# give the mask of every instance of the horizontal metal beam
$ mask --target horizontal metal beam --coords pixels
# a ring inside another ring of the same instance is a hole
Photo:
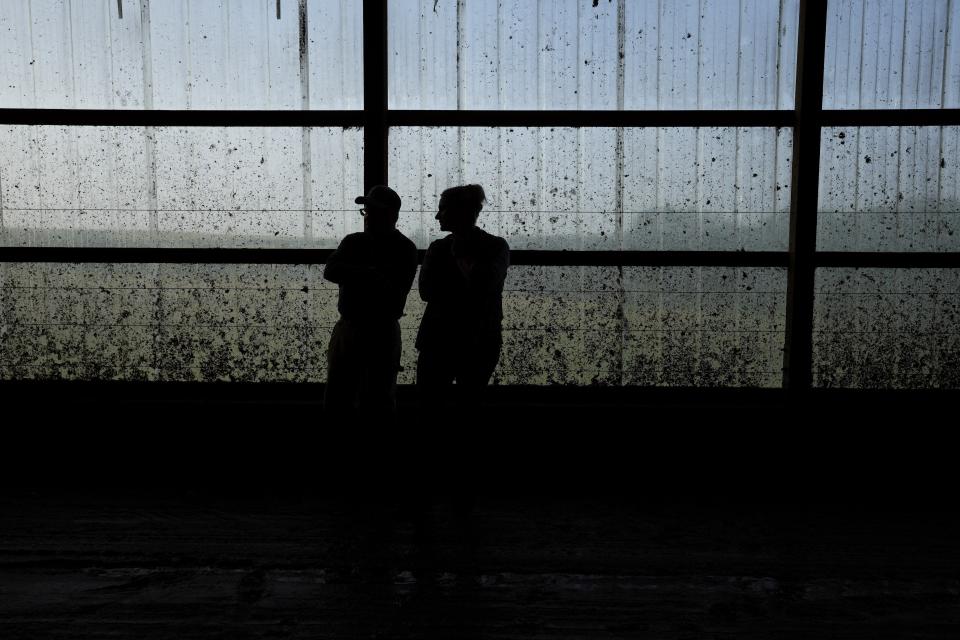
[[[492,126],[637,127],[660,126],[694,127],[701,126],[774,127],[796,126],[795,112],[786,110],[770,111],[728,110],[698,111],[694,110],[674,111],[519,111],[393,110],[386,113],[387,126]],[[75,109],[0,109],[0,124],[15,125],[112,126],[206,126],[297,127],[307,126],[358,127],[364,125],[364,112],[359,110],[100,110]],[[827,126],[941,126],[960,125],[960,109],[918,109],[904,110],[889,109],[885,110],[822,110],[822,125]]]
[[[329,249],[183,248],[118,248],[17,247],[0,249],[0,262],[120,263],[216,263],[239,264],[324,264],[333,250]],[[785,267],[787,263],[787,252],[639,251],[572,251],[513,250],[511,254],[511,263],[515,265],[542,266],[762,266]],[[421,262],[424,250],[419,251]]]
[[[390,126],[561,126],[571,127],[718,126],[768,127],[793,126],[794,111],[572,111],[517,111],[396,110],[385,112],[386,124]],[[0,124],[103,126],[363,126],[364,111],[277,110],[109,110],[60,109],[0,109]]]
[[[78,248],[66,247],[17,247],[0,249],[0,262],[104,263],[158,263],[211,264],[215,263],[234,264],[324,264],[334,249],[271,249],[249,248],[157,248],[145,247],[141,248],[87,247]]]
[[[0,262],[125,263],[188,263],[267,264],[324,264],[334,249],[193,248],[8,247],[0,249]],[[789,252],[772,251],[589,251],[567,250],[512,250],[510,264],[532,266],[655,266],[784,267],[788,265]],[[813,255],[816,267],[893,268],[960,268],[960,252],[820,252]],[[422,262],[424,251],[420,249],[419,256]]]
[[[276,110],[263,111],[251,110],[96,110],[70,109],[0,109],[0,124],[13,125],[108,126],[189,126],[298,127],[320,126],[333,127],[359,127],[364,125],[364,111]]]

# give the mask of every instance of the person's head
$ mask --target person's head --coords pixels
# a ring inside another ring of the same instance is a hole
[[[457,233],[465,231],[475,226],[480,212],[486,199],[483,188],[476,184],[451,187],[442,192],[439,203],[436,218],[440,223],[440,230]]]
[[[371,188],[365,196],[360,196],[355,199],[355,203],[364,205],[360,212],[364,219],[364,230],[376,231],[393,229],[398,221],[401,202],[399,195],[386,185],[378,185]]]

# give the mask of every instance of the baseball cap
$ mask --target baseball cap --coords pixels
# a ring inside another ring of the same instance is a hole
[[[359,196],[355,199],[355,203],[376,207],[390,211],[398,211],[401,207],[401,199],[397,193],[389,187],[384,185],[377,185],[372,187],[365,196]]]

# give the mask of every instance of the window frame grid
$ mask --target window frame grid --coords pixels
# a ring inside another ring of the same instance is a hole
[[[960,109],[858,110],[826,110],[822,109],[827,0],[801,0],[799,10],[795,103],[793,110],[527,111],[389,110],[387,93],[388,53],[387,0],[363,0],[364,110],[298,111],[260,110],[129,110],[0,109],[0,125],[132,126],[364,127],[364,189],[388,182],[388,134],[390,127],[403,126],[723,127],[791,127],[794,135],[788,251],[563,251],[513,250],[512,264],[550,266],[651,266],[774,267],[787,269],[786,319],[782,388],[800,392],[811,390],[814,284],[817,267],[888,268],[960,268],[960,252],[825,252],[816,250],[820,139],[822,128],[840,126],[960,126]],[[296,249],[0,247],[0,262],[59,262],[312,264],[323,263],[333,250]],[[301,33],[305,32],[306,11],[299,11]]]

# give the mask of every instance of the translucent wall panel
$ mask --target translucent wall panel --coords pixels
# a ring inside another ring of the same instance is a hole
[[[501,384],[577,384],[679,386],[741,386],[774,387],[781,385],[786,270],[721,268],[511,267],[504,296],[504,350],[495,379]]]
[[[302,14],[295,0],[282,0],[278,18],[276,2],[263,0],[47,0],[3,0],[0,7],[0,107],[29,108],[160,109],[362,109],[362,3],[351,0],[308,0]]]
[[[389,106],[398,109],[784,109],[793,108],[797,33],[798,0],[679,0],[674,2],[555,0],[389,0]]]
[[[120,127],[0,126],[0,246],[305,247],[335,247],[344,234],[363,227],[353,199],[363,191],[362,130],[340,128]]]
[[[954,0],[829,0],[825,55],[823,107],[829,109],[936,108],[960,108],[960,4]]]
[[[479,183],[485,188],[489,202],[480,217],[479,226],[507,238],[513,249],[656,250],[782,250],[787,249],[792,146],[792,130],[768,128],[438,128],[404,127],[390,129],[390,179],[403,200],[400,227],[423,248],[441,233],[434,218],[440,193],[447,187],[465,183]]]
[[[2,264],[2,333],[0,337],[0,377],[9,378],[241,381],[321,379],[329,331],[336,319],[335,290],[322,279],[322,267],[271,265],[93,264]]]
[[[942,269],[818,269],[816,284],[814,344],[814,381],[817,386],[855,388],[960,388],[960,270]]]
[[[865,127],[861,128],[824,128],[822,134],[820,187],[819,191],[818,248],[822,250],[853,251],[960,251],[960,127]]]
[[[0,378],[166,380],[323,381],[330,330],[337,319],[335,287],[322,279],[323,265],[42,264],[0,263]],[[779,386],[786,273],[781,269],[672,268],[511,267],[504,295],[504,348],[495,384],[547,384]],[[414,382],[416,355],[413,342],[425,306],[414,289],[402,320],[403,348],[401,383]]]

